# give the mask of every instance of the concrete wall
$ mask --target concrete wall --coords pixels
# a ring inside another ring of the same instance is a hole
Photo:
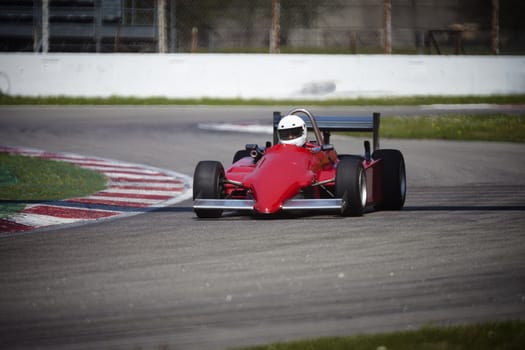
[[[525,56],[477,56],[323,55],[213,54],[47,54],[15,53],[0,55],[0,89],[4,94],[30,96],[84,96],[88,97],[127,96],[143,97],[160,96],[175,98],[264,98],[285,99],[302,98],[317,99],[339,98],[365,96],[461,95],[525,94]]]

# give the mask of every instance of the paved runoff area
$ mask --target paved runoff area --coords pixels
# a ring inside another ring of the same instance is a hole
[[[0,234],[7,234],[28,231],[46,227],[69,224],[69,225],[89,223],[111,218],[134,215],[175,204],[191,197],[191,179],[184,175],[172,171],[136,164],[128,163],[96,157],[89,157],[68,153],[55,153],[34,149],[14,147],[0,147],[0,153],[5,153],[42,158],[66,162],[101,173],[108,179],[106,189],[86,197],[70,198],[63,200],[28,204],[21,212],[0,219]]]

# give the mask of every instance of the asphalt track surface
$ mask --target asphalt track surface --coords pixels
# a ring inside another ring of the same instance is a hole
[[[398,148],[405,154],[408,182],[406,207],[400,212],[371,212],[360,218],[341,218],[333,214],[261,219],[231,213],[218,220],[197,220],[191,209],[191,201],[135,216],[82,226],[39,231],[0,237],[0,349],[216,349],[312,337],[413,329],[428,324],[445,325],[494,320],[523,319],[525,312],[525,149],[523,144],[498,143],[382,140],[382,148]],[[198,130],[197,122],[269,122],[273,110],[288,108],[254,107],[17,107],[0,109],[0,138],[2,145],[40,148],[53,152],[71,152],[149,165],[191,175],[198,160],[213,159],[229,164],[234,153],[246,143],[264,143],[268,136]],[[386,114],[429,114],[418,107],[383,109],[312,108],[313,113],[334,114],[380,110]],[[361,153],[361,140],[334,136],[333,142],[342,153]]]

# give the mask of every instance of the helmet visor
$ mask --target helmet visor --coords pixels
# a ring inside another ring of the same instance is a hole
[[[278,130],[279,139],[282,140],[292,140],[302,136],[303,132],[303,128],[301,127],[298,127],[294,128]]]

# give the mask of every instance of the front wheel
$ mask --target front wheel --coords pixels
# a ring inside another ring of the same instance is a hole
[[[362,159],[358,157],[347,157],[340,159],[340,160],[337,166],[336,173],[336,184],[335,189],[337,197],[342,199],[341,216],[362,216],[367,202],[367,191],[365,171],[362,164]]]
[[[401,152],[397,150],[384,149],[375,151],[372,156],[375,159],[380,159],[383,164],[382,191],[383,199],[381,202],[377,203],[375,207],[382,210],[399,210],[404,206],[406,194],[406,174],[404,158]]]
[[[216,161],[202,161],[198,163],[194,173],[193,182],[193,199],[219,199],[224,198],[225,192],[223,182],[225,176],[224,169],[221,163]],[[200,218],[217,218],[221,216],[223,211],[222,209],[195,209],[196,215]]]

